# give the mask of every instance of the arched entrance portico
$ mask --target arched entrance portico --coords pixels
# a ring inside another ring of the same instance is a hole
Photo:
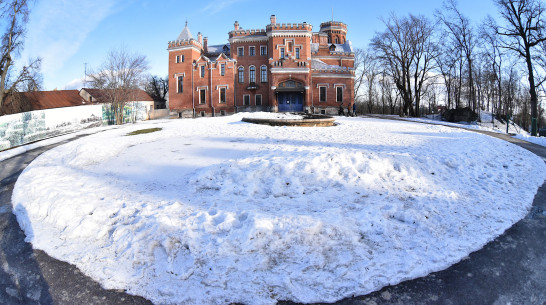
[[[291,80],[280,82],[276,89],[277,100],[278,104],[278,112],[303,112],[304,96],[304,88],[303,83],[297,81]]]

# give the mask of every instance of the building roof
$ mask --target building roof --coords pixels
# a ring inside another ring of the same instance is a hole
[[[110,103],[107,93],[109,89],[99,89],[85,88],[80,89],[87,92],[91,96],[93,100],[87,102],[94,103]],[[155,101],[146,92],[140,89],[132,89],[129,94],[135,98],[131,98],[131,101]]]
[[[228,55],[230,54],[230,44],[224,44],[220,45],[211,45],[207,46],[207,52],[210,54],[219,54],[224,53]]]
[[[341,53],[350,53],[354,52],[352,45],[352,41],[348,40],[343,44],[329,44],[330,49],[333,46],[332,52]],[[319,43],[311,43],[311,52],[314,53],[318,51],[319,49]]]
[[[20,100],[17,102],[24,104],[24,111],[42,110],[56,108],[78,106],[83,105],[84,101],[79,95],[77,90],[59,90],[57,91],[39,91],[15,93],[15,99]],[[11,96],[6,100],[6,104],[5,114],[15,113],[19,112],[16,107],[14,108],[9,106],[14,103]]]
[[[189,29],[186,20],[186,24],[184,28],[178,37],[177,41],[178,40],[188,40],[193,39],[192,35]]]
[[[340,69],[344,67],[342,67],[338,65],[329,65],[322,61],[318,59],[313,58],[311,64],[312,69],[324,70],[327,69]]]

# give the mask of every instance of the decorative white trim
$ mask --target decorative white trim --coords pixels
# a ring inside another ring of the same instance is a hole
[[[275,74],[288,73],[294,73],[298,74],[303,73],[309,73],[311,69],[307,68],[272,68],[271,67],[270,72]]]
[[[179,75],[180,76],[183,76],[185,79],[186,75],[185,77],[185,72],[183,73],[175,73],[173,77],[173,78],[177,79]]]
[[[316,88],[323,87],[325,87],[330,88],[330,84],[326,83],[318,83],[316,86]]]
[[[277,87],[275,86],[271,86],[271,90],[276,90]]]
[[[286,31],[281,30],[277,31],[278,30],[271,30],[273,31],[267,33],[268,38],[269,37],[303,37],[312,38],[312,33],[311,31],[303,30],[284,30]]]
[[[344,84],[334,84],[334,88],[341,87],[343,87],[343,89],[346,89],[346,85]]]
[[[245,56],[244,53],[244,47],[237,47],[237,53],[236,53],[238,57],[241,56],[239,57],[243,57]],[[242,54],[240,54],[239,50],[242,50]]]
[[[268,37],[266,36],[244,36],[240,37],[233,37],[227,40],[231,43],[230,44],[238,43],[255,42],[259,42],[268,41]]]
[[[226,85],[218,85],[216,86],[216,90],[219,90],[221,88],[227,88],[225,89],[229,90],[229,85],[225,84]]]
[[[198,91],[203,89],[208,91],[208,88],[210,87],[206,86],[200,86],[196,87],[196,89],[197,93]]]

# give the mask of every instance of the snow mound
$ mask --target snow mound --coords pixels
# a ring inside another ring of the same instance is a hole
[[[224,118],[170,121],[159,125],[163,130],[153,134],[125,137],[128,128],[106,132],[69,143],[45,153],[28,166],[17,182],[12,198],[17,219],[32,245],[57,258],[72,263],[107,288],[123,289],[162,304],[226,304],[232,302],[251,304],[274,304],[279,300],[302,302],[333,302],[346,297],[365,294],[402,281],[444,269],[482,247],[526,215],[538,187],[544,182],[546,167],[541,159],[523,149],[496,139],[446,127],[356,118],[340,118],[336,128],[304,128],[274,127],[241,123],[242,114]]]

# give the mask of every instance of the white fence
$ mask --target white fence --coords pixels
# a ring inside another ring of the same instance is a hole
[[[108,112],[110,112],[110,104],[103,105],[91,105],[41,110],[21,113],[10,115],[0,116],[0,151],[39,140],[88,128],[101,126],[109,124]],[[132,103],[140,105],[131,105],[134,110],[134,118],[137,120],[143,120],[148,118],[146,106],[139,103]]]

